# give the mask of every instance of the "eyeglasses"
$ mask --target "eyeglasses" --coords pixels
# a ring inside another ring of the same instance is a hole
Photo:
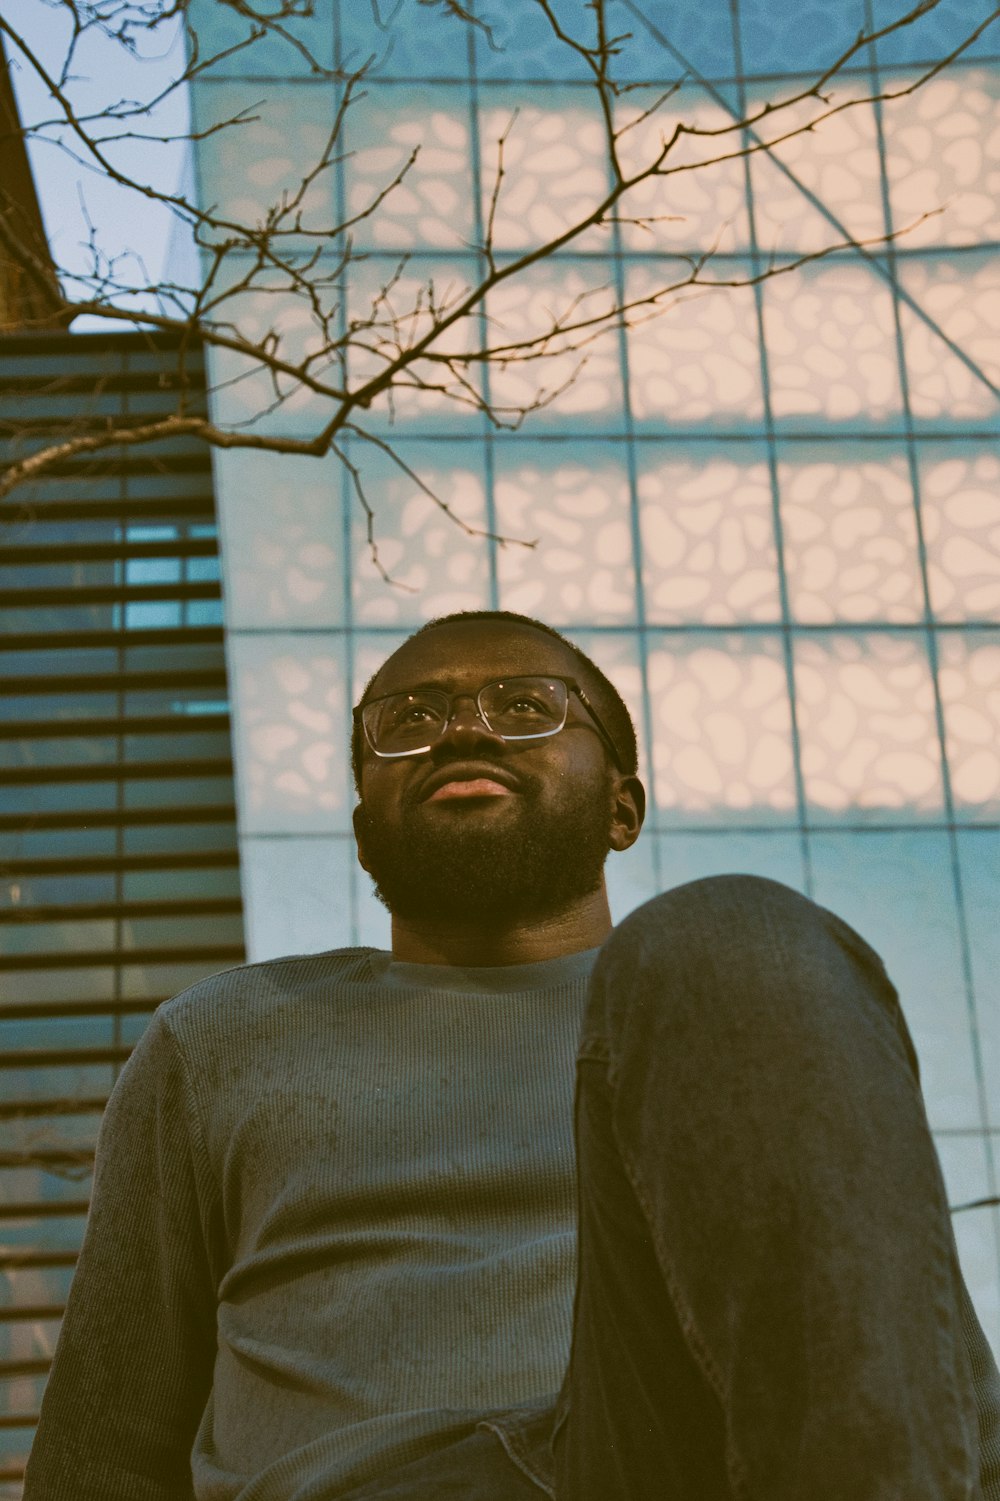
[[[478,714],[485,727],[506,741],[524,741],[550,737],[560,732],[567,724],[570,692],[580,700],[619,768],[623,769],[614,740],[577,681],[567,678],[535,675],[512,677],[486,684],[475,694],[452,694],[433,688],[398,692],[371,700],[354,710],[355,718],[360,717],[368,744],[377,757],[388,759],[425,753],[446,730],[453,717],[453,705],[457,699],[474,697]]]

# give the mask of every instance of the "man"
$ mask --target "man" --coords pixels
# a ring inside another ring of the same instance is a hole
[[[160,1009],[122,1076],[106,1117],[86,1238],[28,1471],[26,1501],[443,1501],[528,1501],[542,1493],[567,1501],[942,1501],[1000,1497],[997,1372],[964,1290],[906,1028],[878,957],[840,920],[779,884],[743,876],[696,882],[648,902],[612,933],[602,873],[605,856],[633,844],[644,816],[633,729],[616,691],[585,656],[540,622],[499,613],[449,617],[417,632],[378,671],[355,714],[358,854],[392,913],[392,953],[347,949],[241,968],[202,982]],[[571,1116],[574,1055],[577,1060],[577,1205]]]

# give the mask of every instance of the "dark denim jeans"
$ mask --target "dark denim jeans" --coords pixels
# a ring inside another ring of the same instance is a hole
[[[915,1056],[893,988],[876,953],[842,921],[789,889],[759,878],[732,876],[694,882],[647,902],[618,927],[600,952],[591,987],[578,1064],[579,1268],[571,1361],[557,1410],[510,1414],[451,1447],[351,1495],[415,1501],[538,1501],[540,1490],[566,1501],[985,1501],[1000,1496],[1000,1381],[961,1280],[942,1181],[920,1094]]]

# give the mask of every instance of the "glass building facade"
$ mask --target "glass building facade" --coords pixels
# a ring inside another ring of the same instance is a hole
[[[0,661],[0,1494],[16,1496],[85,1219],[97,1128],[110,1087],[157,1003],[198,978],[243,960],[244,951],[215,513],[208,456],[198,445],[176,441],[156,447],[107,450],[72,460],[0,502],[0,588],[4,599]],[[172,409],[180,380],[204,403],[202,353],[139,334],[61,335],[0,336],[0,447],[7,462],[55,436],[97,430],[106,417],[129,421]]]
[[[798,887],[854,924],[886,958],[917,1042],[931,1121],[955,1206],[995,1195],[1000,1105],[997,894],[1000,874],[1000,501],[997,497],[999,25],[993,23],[946,71],[906,90],[987,16],[972,0],[949,0],[913,25],[862,48],[843,71],[833,100],[868,99],[774,149],[700,168],[649,190],[639,207],[658,222],[591,232],[490,299],[483,325],[519,337],[562,298],[606,285],[630,298],[663,281],[675,257],[713,249],[716,273],[734,281],[841,242],[898,239],[848,248],[753,286],[678,298],[668,312],[597,341],[580,376],[513,433],[423,391],[369,415],[372,426],[469,526],[539,543],[531,550],[466,534],[372,443],[347,445],[375,508],[381,560],[404,590],[378,576],[349,474],[337,461],[229,452],[216,458],[232,684],[240,839],[250,950],[256,955],[387,940],[388,923],[354,857],[347,741],[350,707],[373,668],[420,621],[448,610],[497,606],[538,614],[576,639],[618,682],[638,723],[651,805],[648,829],[630,854],[608,862],[615,914],[680,881],[723,869],[759,872]],[[344,318],[362,314],[398,270],[400,290],[472,283],[503,132],[507,173],[494,220],[499,261],[547,237],[601,189],[600,117],[581,59],[558,43],[532,0],[492,8],[489,32],[411,0],[390,7],[323,0],[295,34],[325,67],[347,69],[374,58],[362,99],[349,110],[337,162],[313,182],[307,212],[329,223],[355,212],[421,147],[403,185],[352,232],[366,258],[347,273]],[[857,36],[901,13],[874,1],[776,9],[760,0],[628,4],[610,9],[632,110],[674,84],[665,115],[714,128],[811,83]],[[252,103],[252,122],[202,139],[194,163],[201,201],[245,218],[299,183],[325,141],[343,85],[315,74],[293,43],[270,37],[204,72],[193,90],[200,131]],[[209,360],[215,417],[309,438],[325,420],[322,402],[300,388],[274,409],[256,372],[217,352]],[[964,1266],[990,1339],[1000,1348],[997,1212],[985,1206],[954,1215]],[[287,350],[303,347],[311,322],[302,300],[263,289],[240,294],[251,327],[277,329]],[[493,398],[525,403],[568,373],[558,357],[543,373],[521,366],[490,372]],[[192,13],[207,46],[239,39],[230,13],[201,0]],[[593,13],[567,0],[557,14],[582,36]]]

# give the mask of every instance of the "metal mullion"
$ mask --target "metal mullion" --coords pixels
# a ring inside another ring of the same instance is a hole
[[[171,780],[181,778],[220,779],[233,777],[232,757],[224,759],[203,759],[172,762],[158,761],[124,763],[117,774],[124,780]],[[114,780],[115,771],[108,763],[97,765],[71,765],[0,768],[0,786],[21,786],[66,783],[91,783]]]
[[[34,832],[44,830],[83,828],[117,828],[165,825],[212,824],[235,822],[235,807],[234,803],[132,808],[122,806],[119,798],[119,806],[111,810],[104,809],[62,810],[20,814],[0,814],[0,832]]]
[[[40,905],[0,908],[0,925],[76,921],[97,921],[113,917],[118,910],[129,918],[236,915],[242,911],[242,903],[238,897],[224,898],[157,899],[134,901],[124,899],[120,902]],[[0,1021],[4,1014],[0,1005]]]
[[[0,676],[0,697],[38,697],[76,693],[108,693],[121,688],[122,693],[168,691],[197,687],[226,687],[227,679],[224,664],[209,668],[179,668],[175,671],[152,672],[130,671],[125,668],[123,659],[125,646],[121,650],[122,670],[117,673],[79,673],[67,675]],[[122,719],[127,719],[127,714],[123,712]]]
[[[0,1023],[17,1020],[51,1019],[66,1017],[90,1017],[119,1011],[123,1014],[139,1014],[154,1011],[169,996],[153,997],[132,997],[117,999],[96,998],[79,1001],[67,999],[36,1002],[0,1002]],[[6,1107],[0,1102],[0,1112]]]
[[[765,439],[770,488],[781,618],[779,630],[783,654],[790,715],[790,730],[800,850],[806,895],[812,897],[814,891],[807,801],[805,791],[798,719],[792,619],[785,562],[777,457],[777,439],[770,389],[770,367],[764,316],[764,284],[755,280],[753,290],[758,339]],[[742,59],[741,19],[738,0],[729,0],[736,70],[737,106],[741,119],[746,116],[746,80]],[[743,156],[744,190],[750,240],[750,262],[755,279],[761,270],[750,157]],[[751,132],[743,131],[744,141],[748,140]]]
[[[0,653],[26,650],[37,651],[49,650],[62,651],[117,647],[120,634],[115,630],[72,633],[59,632],[10,634],[0,637]],[[224,645],[224,628],[216,626],[129,630],[128,648],[149,646],[160,647],[171,646]]]
[[[57,543],[26,546],[9,546],[4,549],[4,563],[14,566],[43,566],[56,562],[82,562],[166,558],[186,558],[190,556],[218,556],[218,547],[213,538],[177,538],[173,540],[153,541],[130,541],[126,539],[116,543],[98,543],[82,542],[71,544]]]
[[[95,738],[116,733],[120,720],[104,718],[83,719],[75,720],[49,720],[9,722],[0,722],[0,740],[28,740],[58,738]],[[137,716],[129,720],[126,733],[131,736],[146,734],[194,734],[209,731],[229,731],[229,713],[221,714],[155,716]]]
[[[119,935],[116,946],[101,950],[55,951],[0,955],[0,972],[55,970],[113,967],[128,969],[148,964],[197,963],[220,960],[234,964],[241,959],[242,946],[232,944],[217,944],[170,946],[153,946],[146,948],[124,948]],[[6,1056],[0,1052],[0,1064]],[[121,999],[117,991],[114,1000]]]
[[[114,873],[118,871],[150,871],[184,869],[239,867],[238,853],[235,846],[231,849],[219,849],[165,853],[153,855],[132,853],[124,856],[83,856],[75,858],[51,857],[36,857],[12,859],[6,862],[11,870],[22,877],[44,877],[56,875]]]
[[[54,606],[78,606],[88,604],[121,605],[132,602],[155,601],[181,601],[187,599],[221,599],[221,585],[217,580],[190,584],[123,585],[113,588],[95,586],[9,589],[6,593],[7,608],[20,610],[48,609]]]

